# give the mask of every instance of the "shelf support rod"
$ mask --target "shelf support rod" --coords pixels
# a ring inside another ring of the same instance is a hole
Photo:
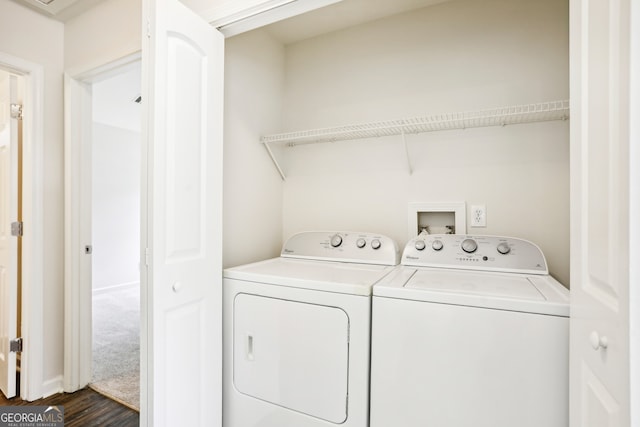
[[[409,175],[412,175],[413,171],[408,148],[408,144],[407,143],[404,129],[401,129],[401,135],[406,157],[408,169],[409,171]]]
[[[263,143],[267,150],[273,162],[283,181],[286,181],[286,177],[283,171],[275,157],[269,145],[269,143],[265,142],[263,142]]]

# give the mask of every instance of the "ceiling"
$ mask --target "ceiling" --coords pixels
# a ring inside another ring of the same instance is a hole
[[[410,11],[445,2],[450,0],[343,0],[337,3],[300,15],[269,25],[266,29],[272,36],[285,45],[320,35],[383,18],[389,16]]]

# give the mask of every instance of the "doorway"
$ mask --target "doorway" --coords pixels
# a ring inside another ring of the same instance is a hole
[[[91,98],[92,108],[90,156],[91,204],[91,241],[85,249],[91,257],[92,313],[92,373],[90,387],[139,411],[140,345],[140,215],[141,141],[140,82],[141,72],[140,63],[137,62],[93,79],[91,83]]]

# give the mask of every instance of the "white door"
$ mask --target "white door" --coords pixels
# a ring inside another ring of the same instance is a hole
[[[223,36],[177,0],[147,0],[143,6],[145,40],[143,44],[143,157],[147,162],[143,175],[142,198],[142,258],[148,264],[142,271],[142,335],[148,339],[142,342],[141,425],[168,426],[221,426],[222,315],[221,310],[222,284],[222,116],[223,94]]]
[[[11,235],[11,223],[18,220],[18,119],[12,118],[10,112],[11,104],[17,104],[17,77],[8,74],[0,71],[0,389],[7,398],[15,397],[16,393],[16,353],[10,351],[10,341],[17,338],[18,280],[18,237]]]
[[[571,328],[570,332],[571,386],[570,418],[572,427],[626,427],[630,425],[629,342],[629,253],[630,235],[629,198],[630,180],[629,169],[630,133],[630,73],[629,64],[630,30],[629,21],[631,0],[613,0],[605,1],[571,0],[571,15],[571,297]]]

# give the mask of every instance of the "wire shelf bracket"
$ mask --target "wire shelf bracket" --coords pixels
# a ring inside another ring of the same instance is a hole
[[[518,105],[475,111],[451,113],[349,125],[334,127],[274,134],[261,137],[261,141],[265,146],[283,180],[287,180],[284,172],[272,150],[273,146],[293,147],[299,145],[318,143],[333,142],[401,135],[406,155],[409,173],[413,172],[405,135],[437,131],[450,130],[540,122],[560,120],[568,120],[570,116],[569,100],[561,100],[530,104]]]

